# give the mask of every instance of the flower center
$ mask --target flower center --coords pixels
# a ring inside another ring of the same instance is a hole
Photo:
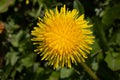
[[[75,49],[75,47],[78,43],[79,39],[78,41],[80,35],[79,34],[79,30],[77,28],[73,28],[69,29],[68,27],[68,29],[64,28],[56,29],[55,31],[51,31],[53,30],[49,28],[50,30],[49,29],[47,33],[46,31],[45,37],[46,41],[45,39],[46,43],[46,45],[50,47],[49,48],[53,49],[55,51],[56,50],[57,52],[61,52],[62,51],[67,53],[72,51],[71,50]]]

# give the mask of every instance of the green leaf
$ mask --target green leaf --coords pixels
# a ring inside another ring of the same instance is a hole
[[[44,72],[44,69],[41,67],[40,67],[38,62],[34,62],[34,72],[36,72],[38,74]]]
[[[32,53],[26,56],[27,57],[22,58],[21,63],[22,65],[28,68],[29,67],[33,66],[34,62],[34,54]]]
[[[93,46],[92,44],[91,57],[96,57],[97,59],[97,61],[99,61],[103,59],[102,48],[101,50],[100,46],[98,42],[98,39],[95,39]],[[93,66],[97,65],[97,63],[91,65],[93,65]]]
[[[23,65],[20,65],[15,69],[19,72],[21,72],[23,68]]]
[[[13,4],[14,4],[15,0],[0,0],[0,13],[6,12],[7,11],[9,6]]]
[[[14,47],[18,47],[20,44],[19,45],[20,41],[24,35],[23,29],[22,31],[21,29],[18,33],[13,35],[12,38],[11,43]]]
[[[67,78],[72,74],[73,70],[73,69],[62,68],[60,74],[60,78]]]
[[[109,44],[116,44],[120,46],[120,30],[119,30],[115,32],[113,32],[113,34],[110,40]],[[119,48],[118,46],[117,48]]]
[[[10,66],[12,65],[6,65],[4,68],[4,72],[3,72],[1,77],[0,80],[7,80],[8,76],[9,76],[11,71],[13,67]]]
[[[120,19],[120,4],[113,4],[115,5],[111,7],[109,6],[106,8],[103,14],[102,23],[107,24],[105,25],[109,25],[112,24],[115,19]]]
[[[49,80],[59,80],[59,73],[55,71],[53,72],[52,73],[49,78]]]
[[[13,32],[19,28],[19,25],[14,23],[16,22],[14,20],[10,18],[10,21],[8,18],[9,21],[7,25],[6,23],[6,29],[9,34],[13,33]]]
[[[92,48],[93,48],[91,52],[93,54],[90,56],[93,56],[101,50],[100,45],[99,47],[98,40],[96,38],[94,41],[94,45],[93,43]]]
[[[79,0],[74,0],[73,5],[73,7],[79,11],[79,15],[84,14],[84,9],[82,5]]]
[[[94,27],[93,25],[94,31],[95,33],[98,38],[99,44],[102,50],[103,49],[104,51],[108,51],[109,48],[106,35],[104,29],[105,26],[106,28],[105,24],[101,23],[100,19],[96,17],[93,18],[95,22]],[[101,43],[102,43],[102,44],[101,45]],[[103,48],[103,46],[104,46],[104,47]]]
[[[109,68],[114,71],[120,70],[120,54],[118,53],[109,51],[108,53],[107,51],[107,55],[105,59],[105,60],[107,63]]]
[[[98,63],[94,60],[91,64],[93,70],[96,71],[97,71],[99,66],[98,67]]]
[[[16,63],[19,58],[17,55],[18,55],[18,52],[16,52],[11,48],[10,47],[10,52],[7,53],[5,57],[6,61],[6,64],[9,64],[9,62],[12,66]]]

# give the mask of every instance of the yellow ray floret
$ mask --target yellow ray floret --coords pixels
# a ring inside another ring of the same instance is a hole
[[[57,6],[55,12],[51,10],[45,12],[45,15],[43,19],[39,18],[39,22],[37,23],[38,27],[35,27],[31,34],[35,37],[31,40],[36,44],[38,44],[38,46],[36,50],[35,51],[39,53],[42,57],[42,60],[44,60],[48,61],[48,64],[53,66],[55,69],[59,67],[63,67],[65,66],[71,68],[71,64],[73,63],[77,64],[77,62],[83,62],[85,57],[86,58],[87,58],[87,54],[85,53],[90,53],[90,51],[92,48],[88,45],[93,44],[94,40],[93,41],[94,36],[91,36],[92,32],[92,31],[88,28],[92,26],[87,24],[89,23],[88,22],[84,20],[84,15],[78,16],[78,11],[75,9],[74,9],[71,11],[66,10],[66,6],[65,5],[60,9],[60,13],[57,8]]]

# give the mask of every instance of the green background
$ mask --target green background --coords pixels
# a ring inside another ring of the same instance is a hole
[[[32,44],[31,38],[32,38],[31,34],[30,34],[37,22],[37,17],[44,17],[44,13],[46,9],[50,9],[55,10],[56,5],[59,8],[65,4],[69,10],[76,9],[79,11],[79,15],[84,14],[85,14],[85,19],[89,21],[94,26],[90,29],[93,30],[93,34],[95,37],[95,44],[91,45],[93,49],[86,60],[85,64],[89,67],[100,80],[120,80],[120,0],[0,0],[0,27],[4,27],[3,31],[0,35],[0,80],[95,80],[87,73],[90,71],[86,71],[84,67],[80,64],[76,65],[72,64],[73,67],[71,69],[65,68],[55,70],[51,67],[47,65],[45,61],[40,61],[41,57],[35,53],[34,52],[34,48],[35,50],[36,46]],[[27,5],[26,1],[30,1]]]

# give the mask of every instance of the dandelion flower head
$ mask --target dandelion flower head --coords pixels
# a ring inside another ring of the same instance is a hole
[[[66,6],[64,5],[65,6],[61,7],[60,12],[56,6],[56,11],[51,10],[47,10],[45,13],[45,15],[42,20],[40,17],[38,22],[38,24],[37,22],[38,27],[34,27],[34,29],[31,34],[35,37],[32,38],[32,41],[34,41],[34,43],[38,45],[36,50],[34,51],[40,53],[40,56],[42,56],[42,59],[40,60],[46,60],[48,63],[48,65],[52,65],[56,70],[59,66],[60,68],[64,67],[68,67],[71,68],[71,64],[73,63],[78,64],[76,63],[84,62],[84,58],[87,58],[87,53],[90,53],[90,51],[92,48],[91,49],[90,44],[93,44],[94,40],[93,41],[94,36],[90,35],[92,34],[92,32],[89,28],[92,26],[87,24],[89,23],[85,20],[84,19],[84,15],[78,16],[78,12],[79,13],[76,9],[71,10],[73,11],[66,10]]]

